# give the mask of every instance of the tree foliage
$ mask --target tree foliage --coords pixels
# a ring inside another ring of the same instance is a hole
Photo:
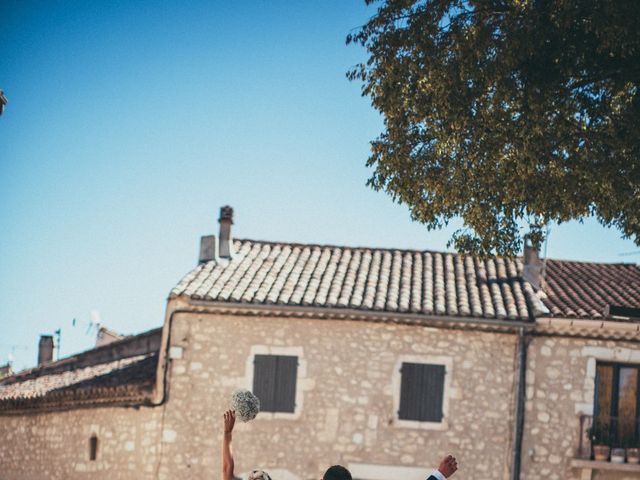
[[[640,245],[640,0],[386,0],[368,22],[346,38],[348,43],[362,44],[368,52],[368,60],[347,73],[350,79],[363,81],[362,93],[384,117],[384,131],[372,144],[372,153],[367,163],[374,170],[368,185],[389,193],[395,201],[408,205],[413,217],[431,229],[441,228],[458,215],[465,224],[450,240],[459,251],[490,255],[516,255],[527,231],[536,245],[543,240],[547,224],[594,216],[603,225],[616,227]]]

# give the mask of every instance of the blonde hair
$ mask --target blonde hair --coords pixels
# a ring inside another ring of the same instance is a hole
[[[265,472],[261,470],[254,470],[248,475],[248,480],[271,480],[271,477]]]

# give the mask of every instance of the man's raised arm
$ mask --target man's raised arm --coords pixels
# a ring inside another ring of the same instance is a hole
[[[447,455],[440,463],[439,467],[431,473],[427,480],[445,480],[454,474],[457,470],[457,462],[455,458],[451,455]]]

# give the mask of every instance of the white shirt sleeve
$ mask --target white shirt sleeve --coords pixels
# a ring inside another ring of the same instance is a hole
[[[434,469],[431,474],[432,476],[436,477],[437,480],[446,480],[446,478],[439,470],[435,469]]]

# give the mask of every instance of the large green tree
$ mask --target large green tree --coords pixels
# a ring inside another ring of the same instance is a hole
[[[373,143],[368,165],[374,169],[368,184],[409,206],[412,217],[434,230],[447,224],[452,218],[461,217],[465,224],[451,239],[457,250],[488,255],[516,255],[526,233],[538,245],[548,224],[593,216],[605,226],[613,226],[640,245],[640,0],[501,0],[472,1],[436,0],[388,0],[379,4],[376,15],[347,38],[347,43],[359,43],[367,50],[368,60],[348,73],[349,79],[362,81],[364,94],[384,117],[384,131]]]

